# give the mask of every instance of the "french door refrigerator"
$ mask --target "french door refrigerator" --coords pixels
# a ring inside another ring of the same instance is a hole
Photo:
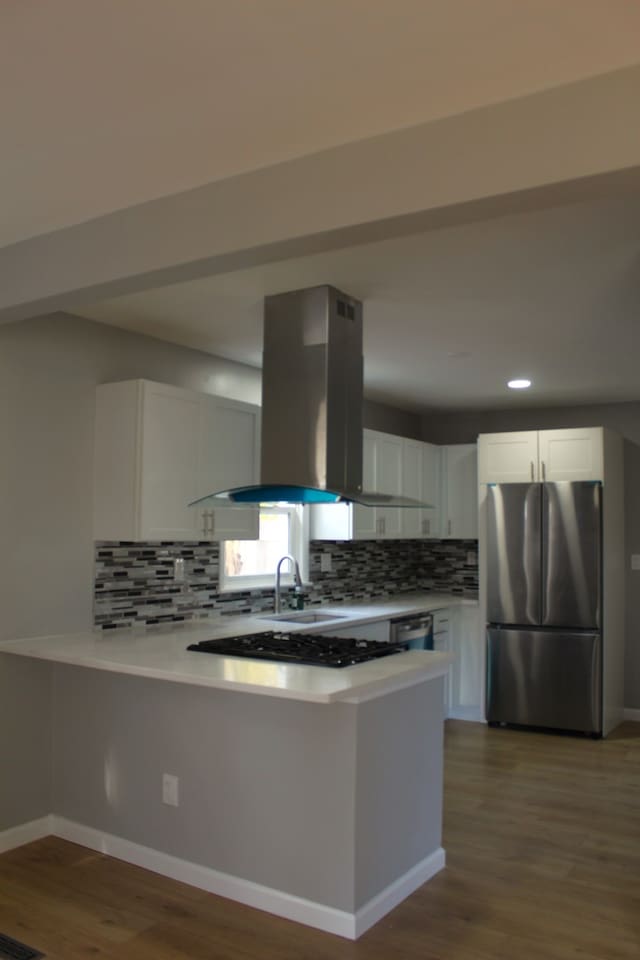
[[[602,554],[601,485],[593,482],[489,484],[487,492],[487,722],[538,726],[600,735],[602,731],[602,613],[601,558]]]

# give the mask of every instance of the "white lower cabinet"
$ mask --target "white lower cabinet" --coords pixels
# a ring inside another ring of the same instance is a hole
[[[450,652],[450,612],[448,608],[443,610],[437,610],[433,612],[433,645],[434,651],[448,653]],[[450,700],[451,670],[445,678],[444,689],[444,714],[445,718],[449,716],[450,712]]]
[[[219,508],[208,504],[196,509],[188,507],[189,502],[213,492],[254,483],[257,478],[259,434],[259,408],[254,406],[145,380],[135,380],[102,385],[97,387],[94,472],[94,540],[159,541],[241,539],[255,539],[258,535],[258,508]]]
[[[434,611],[434,651],[453,653],[454,659],[445,682],[445,717],[477,721],[483,721],[484,701],[484,642],[480,627],[479,607],[475,606],[464,606],[443,609]]]
[[[485,674],[484,635],[480,625],[479,609],[477,605],[451,608],[451,640],[450,651],[455,656],[450,673],[450,687],[449,716],[453,718],[478,721],[482,721],[484,712],[484,690]]]

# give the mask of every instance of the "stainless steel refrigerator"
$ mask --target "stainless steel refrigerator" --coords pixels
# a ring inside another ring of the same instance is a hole
[[[602,561],[601,485],[591,482],[489,484],[487,491],[487,722],[538,726],[600,735],[602,731]]]

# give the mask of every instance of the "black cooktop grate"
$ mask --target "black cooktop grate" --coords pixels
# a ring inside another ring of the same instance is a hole
[[[406,644],[386,643],[363,639],[300,633],[290,634],[270,631],[242,636],[204,641],[190,645],[187,649],[191,651],[299,664],[338,667],[345,667],[407,650]]]
[[[0,933],[0,960],[36,960],[45,956],[43,953],[7,935]]]

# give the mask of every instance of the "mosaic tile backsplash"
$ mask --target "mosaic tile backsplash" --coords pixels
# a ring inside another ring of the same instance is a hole
[[[273,609],[273,590],[256,590],[218,594],[219,544],[210,542],[152,543],[98,542],[95,551],[94,621],[97,626],[107,629],[141,623],[154,624],[202,617],[213,611],[233,613],[257,612]],[[310,584],[305,589],[305,605],[348,600],[366,600],[419,589],[433,590],[477,598],[478,588],[477,545],[476,540],[438,541],[398,540],[348,542],[312,541],[310,545]],[[184,582],[176,582],[173,577],[174,559],[184,560]],[[331,571],[322,572],[322,557],[327,554],[331,557]],[[288,606],[287,590],[283,590],[283,607]]]

